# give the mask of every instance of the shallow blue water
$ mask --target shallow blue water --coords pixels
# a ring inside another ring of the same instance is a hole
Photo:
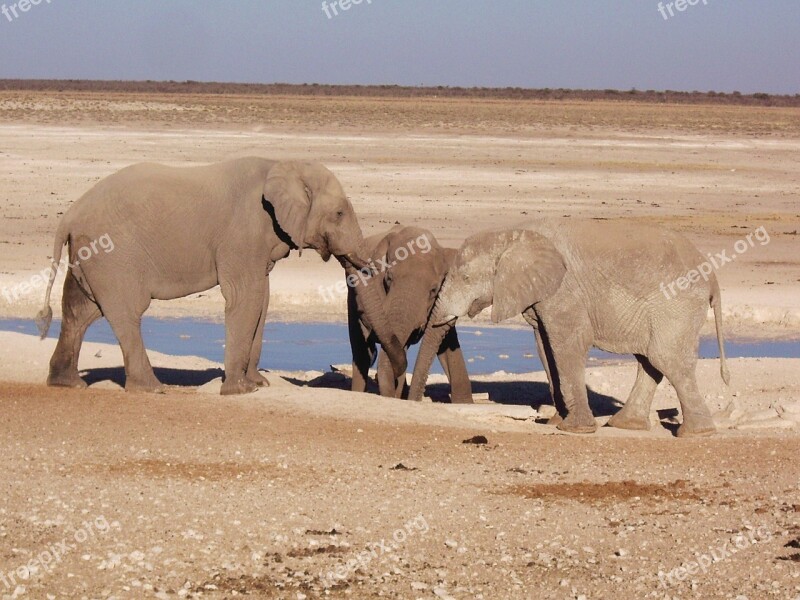
[[[261,368],[281,370],[327,370],[330,364],[348,364],[351,358],[346,324],[316,323],[266,323]],[[543,369],[535,350],[535,340],[532,330],[491,327],[458,327],[459,336],[471,374],[483,374],[503,370],[510,373],[530,372]],[[222,363],[224,354],[224,327],[223,323],[184,319],[166,319],[144,318],[142,329],[147,349],[167,354],[199,356]],[[768,341],[727,340],[725,346],[728,357],[800,357],[800,340]],[[86,337],[87,341],[117,344],[116,339],[106,320],[100,320],[91,326]],[[0,319],[0,330],[36,334],[36,328],[32,320]],[[715,338],[701,339],[700,354],[704,359],[718,356]],[[633,359],[627,355],[616,355],[593,349],[589,355],[599,361]],[[60,330],[60,321],[54,321],[48,337],[57,337]],[[413,366],[419,345],[410,351],[409,364]],[[433,372],[442,372],[435,360]]]

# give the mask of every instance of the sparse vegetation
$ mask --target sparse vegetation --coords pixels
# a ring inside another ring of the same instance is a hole
[[[743,94],[737,91],[730,93],[693,91],[689,92],[648,90],[640,91],[635,88],[625,91],[612,89],[596,90],[506,87],[502,88],[474,87],[470,88],[444,86],[418,87],[391,85],[351,85],[287,84],[283,83],[261,84],[184,81],[125,81],[0,79],[0,91],[105,92],[110,93],[265,95],[334,96],[417,98],[431,97],[536,100],[602,101],[606,100],[686,104],[728,104],[758,106],[800,107],[800,95],[773,95],[765,93]]]

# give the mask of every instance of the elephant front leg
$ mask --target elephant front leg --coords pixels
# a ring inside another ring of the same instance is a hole
[[[592,433],[598,429],[589,405],[585,381],[585,366],[588,348],[576,335],[567,339],[553,341],[552,336],[548,336],[549,347],[545,350],[552,355],[551,373],[554,383],[554,393],[562,397],[566,410],[566,417],[556,426],[560,430],[573,433]]]
[[[549,351],[549,346],[545,344],[544,339],[545,333],[541,325],[535,315],[532,309],[528,309],[523,315],[524,319],[534,328],[538,356],[545,372],[548,382],[550,396],[556,411],[548,421],[548,425],[557,425],[561,423],[567,411],[564,405],[563,399],[560,395],[560,388],[554,378],[557,377],[557,373],[552,356]]]
[[[227,282],[222,285],[222,292],[226,302],[225,322],[226,326],[225,371],[225,380],[221,389],[221,395],[231,395],[249,393],[258,389],[259,385],[247,377],[251,362],[251,352],[264,305],[265,280],[251,278],[250,280]]]
[[[270,288],[269,283],[269,276],[267,276],[265,284],[265,291],[262,308],[257,327],[256,333],[253,339],[250,354],[246,377],[250,381],[261,387],[270,385],[269,380],[259,372],[259,367],[263,346],[263,335],[269,303]]]
[[[401,398],[406,384],[405,374],[395,379],[390,360],[387,354],[381,349],[379,353],[377,375],[380,395],[387,397]]]
[[[446,335],[439,349],[438,358],[450,383],[451,393],[451,404],[473,404],[472,389],[463,354],[458,338],[455,326]]]
[[[371,331],[360,321],[355,295],[353,288],[348,286],[348,331],[352,357],[352,367],[351,392],[366,392],[369,378],[369,369],[374,360],[376,352],[375,344],[371,342]]]

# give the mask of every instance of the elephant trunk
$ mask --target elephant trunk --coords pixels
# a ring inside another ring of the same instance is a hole
[[[357,270],[361,271],[366,270],[370,270],[368,263],[362,259],[355,253],[349,253],[341,257],[348,263]],[[346,270],[347,268],[346,264],[345,266]]]
[[[387,315],[384,309],[384,300],[380,286],[377,282],[370,279],[364,280],[362,271],[369,268],[367,262],[354,255],[346,255],[340,259],[349,280],[357,282],[355,290],[361,300],[366,318],[380,342],[383,349],[391,363],[395,378],[405,375],[407,368],[407,359],[403,344],[398,339],[389,324]]]
[[[388,297],[388,313],[392,318],[392,328],[401,343],[407,347],[419,341],[418,334],[424,329],[428,314],[427,306],[421,304],[419,299],[424,296],[415,286],[397,293],[394,289],[390,291]]]
[[[432,363],[445,337],[455,324],[455,320],[449,322],[439,326],[432,325],[444,317],[437,302],[433,309],[432,314],[426,329],[415,365],[411,384],[408,396],[409,400],[418,401],[422,399]]]

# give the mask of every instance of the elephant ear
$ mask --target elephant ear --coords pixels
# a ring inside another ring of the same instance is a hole
[[[501,256],[496,266],[493,283],[493,301],[491,314],[492,322],[497,323],[520,314],[529,307],[549,297],[557,291],[566,272],[566,267],[562,257],[551,241],[536,232],[522,231],[515,238]]]
[[[391,234],[387,234],[380,239],[378,243],[369,254],[373,264],[381,264],[380,261],[388,261],[387,257],[390,243],[390,238]],[[385,297],[384,279],[386,275],[385,268],[379,268],[373,273],[372,277],[378,284],[378,289],[380,290],[382,297]]]
[[[442,250],[443,265],[443,269],[442,278],[446,275],[453,266],[459,253],[458,249],[443,247]]]
[[[263,192],[264,198],[273,206],[274,216],[280,229],[291,238],[292,243],[301,251],[305,242],[306,225],[311,206],[311,189],[303,178],[303,165],[294,161],[287,161],[278,163],[272,167],[268,173]]]

